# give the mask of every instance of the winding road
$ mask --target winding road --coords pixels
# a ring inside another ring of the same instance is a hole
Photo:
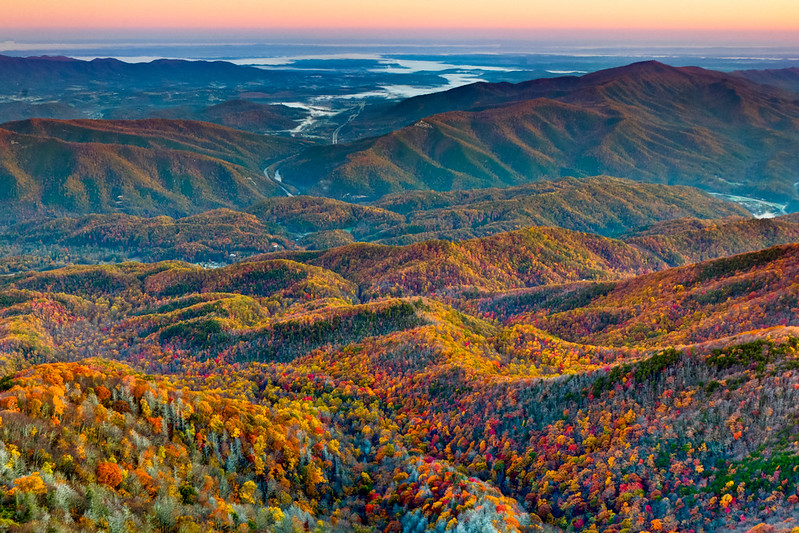
[[[278,165],[287,159],[285,159],[273,164],[263,170],[264,176],[278,185],[285,194],[289,197],[295,196],[283,184]],[[358,117],[363,111],[365,107],[365,102],[361,101],[357,107],[350,109],[351,113],[345,122],[338,126],[334,131],[332,135],[332,144],[338,144],[338,138],[340,131]],[[270,168],[274,168],[274,175],[270,175]],[[252,185],[255,185],[254,180]]]
[[[347,121],[342,124],[335,129],[332,136],[332,144],[338,144],[338,139],[339,133],[345,126],[349,124],[363,112],[365,106],[365,102],[361,101],[359,105],[356,112],[348,117]]]

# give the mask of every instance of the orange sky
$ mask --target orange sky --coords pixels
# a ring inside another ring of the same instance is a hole
[[[365,28],[517,28],[548,28],[728,30],[766,30],[799,31],[799,0],[517,0],[164,0],[1,0],[0,28]]]

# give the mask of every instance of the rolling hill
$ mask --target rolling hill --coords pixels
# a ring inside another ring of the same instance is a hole
[[[266,137],[204,122],[181,120],[153,119],[124,121],[102,120],[72,120],[66,121],[37,119],[0,124],[0,129],[37,137],[57,139],[69,143],[87,143],[130,146],[151,149],[178,150],[221,159],[254,170],[262,171],[268,163],[292,153],[307,144],[298,140],[280,137]]]
[[[758,250],[779,244],[799,243],[799,227],[796,217],[788,215],[769,219],[744,219],[710,220],[682,219],[654,224],[650,227],[626,234],[621,239],[640,250],[651,253],[674,266],[688,264]]]
[[[713,193],[767,200],[790,212],[798,198],[792,175],[796,174],[799,102],[793,93],[733,75],[690,67],[677,68],[650,61],[575,77],[538,80],[516,84],[477,84],[405,101],[393,111],[405,120],[422,116],[412,124],[382,136],[343,145],[309,146],[292,139],[265,138],[182,120],[106,121],[73,121],[37,120],[7,123],[4,128],[16,133],[73,143],[121,144],[130,147],[185,151],[212,157],[260,174],[269,163],[291,190],[335,198],[363,201],[406,190],[451,190],[514,186],[549,178],[606,174],[647,182],[695,186]],[[238,99],[191,112],[185,115],[263,132],[259,124],[289,129],[295,118],[289,110]],[[67,164],[49,163],[78,176],[114,167],[107,153],[83,155],[77,159],[97,159],[99,163],[81,165],[75,174]],[[258,183],[255,192],[263,198],[277,185],[252,174],[232,180]],[[25,168],[11,169],[19,155],[13,151],[6,155],[6,175],[25,175]],[[82,205],[104,201],[76,198],[67,191],[72,212]],[[208,207],[236,207],[240,198],[226,198]],[[167,180],[180,169],[171,167],[155,180]],[[180,208],[166,214],[196,213],[174,201]],[[123,154],[139,167],[142,156]],[[209,184],[194,183],[209,197]],[[188,169],[196,182],[199,169]],[[218,168],[206,172],[219,175],[225,171]],[[169,166],[160,155],[158,167]],[[160,174],[149,167],[147,173]]]
[[[306,234],[314,232],[341,229],[347,229],[357,236],[373,234],[383,228],[406,222],[405,218],[401,215],[381,208],[345,202],[326,198],[306,196],[297,196],[288,198],[282,197],[270,198],[250,207],[248,211],[256,216],[265,223],[280,225],[287,233]]]
[[[533,227],[476,239],[453,242],[434,240],[399,246],[352,244],[324,251],[280,252],[266,256],[283,257],[332,270],[359,285],[363,299],[391,295],[434,295],[445,298],[543,285],[550,285],[583,280],[611,280],[651,271],[754,251],[771,246],[799,242],[799,224],[788,220],[731,219],[711,221],[681,219],[665,223],[618,240],[559,228]]]
[[[460,240],[533,226],[550,226],[613,237],[653,222],[688,217],[710,219],[738,216],[748,217],[750,213],[734,204],[721,201],[692,188],[639,183],[605,176],[597,176],[583,179],[569,178],[546,180],[516,187],[451,191],[447,192],[413,191],[388,195],[375,202],[373,206],[402,214],[406,222],[374,235],[368,239],[387,244],[403,244],[430,239]]]
[[[446,530],[521,532],[584,529],[585,523],[615,530],[634,524],[654,530],[761,528],[763,522],[794,526],[798,484],[795,405],[799,398],[796,275],[799,247],[790,245],[615,281],[572,283],[481,295],[454,308],[433,298],[385,298],[363,303],[355,284],[326,269],[283,260],[252,261],[216,270],[180,263],[98,265],[5,276],[0,281],[0,394],[1,520],[10,528],[127,527],[140,530],[201,529],[365,531]],[[459,250],[465,267],[481,259],[483,269],[508,270],[509,254],[495,242],[467,242]],[[600,254],[602,239],[549,231],[502,237],[512,245],[571,241]],[[415,246],[419,271],[440,272],[440,253]],[[540,246],[538,259],[565,268],[562,257]]]
[[[456,297],[465,292],[495,291],[585,279],[612,279],[665,267],[665,263],[644,254],[620,241],[556,228],[535,227],[461,242],[429,241],[402,246],[390,246],[360,243],[318,252],[285,252],[272,254],[330,270],[358,284],[362,298],[369,299],[384,296],[433,295]]]
[[[227,209],[219,209],[181,218],[162,216],[146,218],[118,213],[90,215],[19,223],[1,239],[7,247],[15,247],[31,255],[66,259],[67,254],[73,263],[89,263],[129,260],[159,261],[164,260],[181,260],[193,262],[230,263],[246,256],[278,250],[296,248],[295,244],[284,236],[280,229],[267,226],[252,215]]]
[[[606,346],[659,346],[689,344],[776,327],[799,326],[796,310],[798,299],[794,273],[799,266],[799,245],[789,244],[667,270],[597,287],[586,285],[568,289],[572,292],[567,299],[562,295],[538,297],[533,293],[511,297],[520,308],[524,308],[526,302],[531,310],[511,317],[508,321],[532,324],[564,340]],[[492,305],[502,305],[501,300],[495,300]]]
[[[75,121],[29,120],[4,124],[0,128],[0,189],[4,220],[11,221],[46,215],[121,212],[139,215],[185,215],[219,207],[243,207],[269,196],[283,193],[275,183],[264,176],[263,171],[267,164],[294,152],[303,142],[290,139],[264,137],[201,122],[156,120],[138,121]]]
[[[318,197],[302,196],[268,198],[246,208],[247,212],[219,209],[184,217],[141,217],[120,212],[28,221],[7,227],[0,235],[0,255],[5,256],[2,269],[13,269],[16,255],[22,268],[34,268],[32,258],[39,257],[42,267],[58,264],[89,263],[128,260],[180,260],[194,262],[232,263],[249,256],[277,250],[332,248],[360,241],[388,244],[407,244],[433,239],[462,240],[540,225],[570,229],[610,236],[637,230],[642,226],[687,217],[696,221],[748,215],[742,208],[689,188],[640,183],[602,176],[582,179],[566,178],[507,189],[484,189],[449,193],[411,192],[388,196],[371,206]],[[773,239],[765,234],[760,241],[764,245],[784,243],[776,233]]]
[[[240,99],[236,99],[197,110],[190,108],[173,108],[161,109],[151,114],[155,118],[182,119],[215,123],[228,127],[255,133],[267,134],[279,131],[291,130],[297,127],[299,119],[306,115],[301,110],[283,105],[269,105]]]

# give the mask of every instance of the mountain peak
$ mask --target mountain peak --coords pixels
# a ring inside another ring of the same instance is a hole
[[[683,76],[688,74],[687,69],[694,73],[694,69],[688,69],[681,67],[675,67],[653,60],[649,60],[633,63],[628,65],[602,70],[584,75],[580,80],[585,84],[596,84],[627,77],[656,76],[660,77],[667,76]],[[696,69],[700,72],[711,72],[703,69]]]

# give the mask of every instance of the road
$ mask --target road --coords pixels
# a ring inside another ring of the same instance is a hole
[[[332,137],[332,144],[338,144],[338,139],[339,133],[345,126],[349,124],[356,118],[357,118],[364,109],[365,105],[365,102],[361,102],[356,112],[348,117],[347,121],[342,124],[334,130]]]

